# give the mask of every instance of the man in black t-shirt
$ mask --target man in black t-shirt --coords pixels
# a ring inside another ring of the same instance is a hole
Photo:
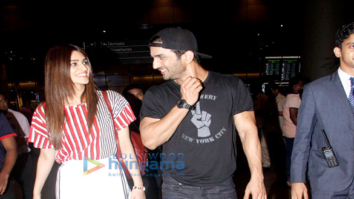
[[[161,161],[159,165],[149,165],[149,168],[159,167],[163,172],[163,180],[162,193],[164,198],[237,198],[236,191],[233,183],[232,176],[236,168],[235,147],[236,128],[239,134],[249,165],[251,173],[251,179],[245,190],[245,198],[264,199],[266,198],[261,161],[261,151],[250,94],[241,80],[235,76],[221,74],[205,70],[200,64],[199,57],[206,58],[211,57],[198,52],[196,39],[190,31],[179,28],[167,28],[157,33],[150,41],[150,51],[153,58],[153,67],[160,71],[165,80],[170,80],[163,84],[151,87],[145,94],[140,114],[141,121],[140,130],[143,142],[146,147],[152,149],[162,145],[163,150],[160,156]]]

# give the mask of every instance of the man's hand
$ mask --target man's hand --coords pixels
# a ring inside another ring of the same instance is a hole
[[[9,176],[2,173],[0,173],[0,195],[2,195],[5,191],[7,187],[8,182],[8,178]]]
[[[305,184],[306,183],[292,183],[291,189],[291,193],[292,199],[309,199],[307,188]]]
[[[200,103],[199,101],[196,105],[196,110],[191,110],[191,112],[193,116],[191,120],[194,125],[198,128],[198,137],[207,137],[211,135],[209,127],[211,123],[211,116],[209,113],[200,110]]]
[[[265,186],[263,181],[262,178],[258,178],[252,177],[246,188],[245,192],[244,199],[249,199],[250,197],[250,195],[252,195],[252,199],[267,199],[267,196]]]
[[[181,94],[181,98],[185,100],[190,105],[194,105],[198,100],[200,91],[201,91],[203,87],[200,79],[193,77],[187,77],[181,85],[180,90]]]

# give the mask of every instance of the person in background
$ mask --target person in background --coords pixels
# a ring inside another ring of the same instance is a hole
[[[16,134],[12,128],[4,114],[0,112],[0,199],[16,199],[15,188],[15,180],[10,178],[10,174],[12,169],[15,164],[17,156],[17,147],[15,139]]]
[[[129,166],[128,169],[132,177],[134,185],[130,191],[122,168],[119,164],[116,157],[117,148],[114,127],[118,130],[119,143],[122,154],[130,158],[123,161],[128,165],[132,161],[136,162],[136,157],[130,139],[128,125],[136,119],[128,102],[119,93],[112,91],[106,91],[112,108],[113,117],[108,108],[101,91],[96,90],[93,80],[92,67],[84,50],[77,46],[69,44],[54,46],[48,51],[45,61],[45,102],[37,107],[34,113],[30,130],[29,142],[33,142],[34,147],[40,148],[40,155],[38,161],[35,183],[33,193],[35,199],[41,198],[42,189],[55,160],[61,165],[58,171],[56,187],[56,198],[83,198],[87,199],[106,198],[145,199],[143,183],[138,168]]]
[[[33,112],[30,107],[31,102],[29,101],[25,101],[23,106],[20,107],[19,112],[23,114],[27,119],[30,124],[32,119],[33,113]]]
[[[123,90],[123,94],[124,96],[128,96],[128,94],[132,95],[133,96],[137,99],[141,101],[143,100],[144,96],[144,92],[143,88],[139,85],[135,84],[131,84],[129,85]]]
[[[286,97],[280,92],[279,87],[277,84],[273,83],[269,85],[272,93],[275,97],[276,102],[277,106],[279,122],[280,128],[282,131],[283,132],[282,128],[283,122],[283,108],[286,101]]]
[[[289,83],[289,87],[291,91],[287,96],[284,104],[283,111],[283,123],[282,127],[283,131],[283,136],[285,140],[286,146],[286,166],[287,186],[291,186],[290,176],[291,158],[293,147],[294,140],[296,133],[298,113],[298,109],[300,108],[301,100],[301,96],[304,84],[304,80],[302,78],[298,77],[294,77],[290,79]]]
[[[21,113],[13,110],[9,108],[8,100],[4,94],[0,93],[0,109],[6,116],[12,128],[17,135],[16,137],[17,147],[18,156],[14,167],[11,174],[15,179],[21,187],[22,193],[24,199],[32,199],[32,194],[35,176],[33,172],[34,170],[32,167],[32,161],[35,161],[30,154],[31,149],[28,146],[28,139],[30,126],[28,121],[26,117]]]

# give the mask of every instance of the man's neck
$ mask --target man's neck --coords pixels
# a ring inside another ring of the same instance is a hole
[[[205,81],[208,76],[208,71],[201,67],[202,66],[196,63],[190,63],[192,64],[186,67],[187,68],[186,71],[182,77],[174,80],[177,83],[181,85],[185,80],[188,77],[194,77],[199,79],[203,82]]]
[[[353,77],[354,77],[354,68],[346,67],[343,66],[345,65],[341,63],[340,69],[344,72]]]

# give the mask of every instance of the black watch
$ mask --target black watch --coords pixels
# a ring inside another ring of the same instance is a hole
[[[177,103],[177,107],[180,108],[186,108],[184,109],[194,110],[195,108],[195,106],[194,105],[190,105],[185,101],[187,100],[182,99],[180,100],[178,100]]]

